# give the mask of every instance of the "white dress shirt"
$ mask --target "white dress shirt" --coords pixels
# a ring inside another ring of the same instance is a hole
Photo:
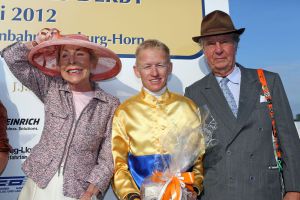
[[[227,77],[229,79],[229,83],[228,81],[227,85],[232,93],[237,106],[238,108],[239,104],[239,96],[240,92],[241,76],[241,72],[239,68],[240,67],[235,66],[234,69]],[[218,83],[220,86],[220,82],[223,77],[220,77],[216,76]]]

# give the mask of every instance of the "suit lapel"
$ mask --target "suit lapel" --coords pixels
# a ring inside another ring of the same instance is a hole
[[[259,100],[259,96],[261,88],[261,86],[258,80],[257,75],[255,70],[250,70],[246,69],[239,65],[238,65],[241,71],[241,81],[240,92],[239,105],[237,119],[237,126],[236,126],[234,131],[228,139],[228,143],[226,144],[229,144],[237,137],[240,132],[240,131],[245,124],[248,120],[248,119],[251,115],[251,113],[255,108],[256,104]]]
[[[230,131],[225,133],[224,137],[228,146],[238,135],[240,131],[251,115],[251,113],[255,108],[256,103],[259,101],[259,97],[261,86],[258,80],[257,75],[255,70],[251,70],[243,68],[242,66],[238,65],[241,71],[241,84],[240,91],[239,106],[237,118],[235,118],[220,88],[216,79],[212,74],[208,75],[208,79],[204,88],[202,88],[202,93],[207,100],[207,104],[209,105],[210,111],[214,116],[218,116],[216,119],[224,124]]]
[[[219,116],[217,119],[223,122],[225,126],[227,126],[231,131],[229,132],[233,132],[236,128],[236,119],[233,114],[221,90],[215,77],[211,74],[208,76],[208,80],[206,85],[203,89],[203,94],[207,100],[207,102],[209,105],[210,111],[213,115],[218,116]]]

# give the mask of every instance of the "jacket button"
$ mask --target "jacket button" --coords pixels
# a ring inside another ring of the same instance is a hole
[[[255,177],[254,176],[250,176],[249,179],[250,181],[254,181],[255,179]]]
[[[226,153],[227,155],[231,155],[232,152],[229,150],[227,150]]]
[[[258,128],[259,131],[263,131],[263,128],[261,127]]]

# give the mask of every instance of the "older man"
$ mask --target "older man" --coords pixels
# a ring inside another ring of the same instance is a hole
[[[113,183],[113,187],[119,199],[140,199],[140,189],[144,179],[150,175],[156,169],[160,169],[161,165],[161,154],[163,154],[163,159],[168,160],[169,156],[168,152],[164,152],[159,141],[162,137],[177,129],[184,129],[184,127],[198,127],[200,120],[197,111],[197,106],[189,99],[183,96],[170,92],[167,88],[167,80],[172,71],[172,64],[170,60],[169,48],[164,44],[156,40],[146,40],[137,48],[136,55],[136,63],[134,67],[134,71],[136,76],[142,80],[143,87],[141,92],[127,100],[117,108],[113,121],[112,142],[112,147],[115,169]],[[201,159],[199,159],[193,169],[195,176],[195,180],[194,187],[200,191],[202,187],[202,164]],[[203,139],[201,139],[201,150],[200,157],[203,155],[204,151]]]
[[[217,10],[204,17],[201,26],[201,35],[192,39],[202,46],[206,60],[212,72],[197,82],[186,88],[185,95],[193,100],[199,106],[206,104],[217,123],[218,127],[214,135],[217,145],[206,154],[204,160],[204,189],[201,200],[277,200],[282,199],[281,186],[281,173],[285,191],[284,200],[300,200],[300,141],[293,120],[291,111],[282,83],[278,74],[266,71],[264,73],[269,91],[262,91],[261,79],[266,90],[262,76],[257,74],[257,70],[245,68],[236,62],[236,54],[240,35],[244,32],[244,28],[239,29],[235,28],[229,15]],[[272,129],[274,134],[275,146],[272,141]],[[268,106],[274,108],[269,110]],[[271,126],[275,122],[276,126]],[[282,166],[282,170],[277,169]]]

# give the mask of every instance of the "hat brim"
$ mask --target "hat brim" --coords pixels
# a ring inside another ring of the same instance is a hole
[[[245,28],[240,28],[242,29],[233,30],[225,31],[219,32],[221,31],[215,32],[211,32],[211,33],[199,36],[192,37],[192,40],[197,43],[199,43],[199,41],[200,39],[208,36],[221,35],[225,34],[236,33],[240,35],[245,31]]]
[[[94,69],[91,70],[91,75],[90,79],[93,81],[97,81],[109,79],[117,75],[120,71],[122,66],[120,58],[112,51],[95,43],[88,41],[69,38],[63,38],[61,39],[51,40],[43,42],[31,49],[28,56],[28,59],[30,63],[39,69],[44,73],[50,76],[60,76],[59,65],[58,67],[57,61],[58,47],[62,45],[73,45],[91,49],[97,57],[98,61]]]

